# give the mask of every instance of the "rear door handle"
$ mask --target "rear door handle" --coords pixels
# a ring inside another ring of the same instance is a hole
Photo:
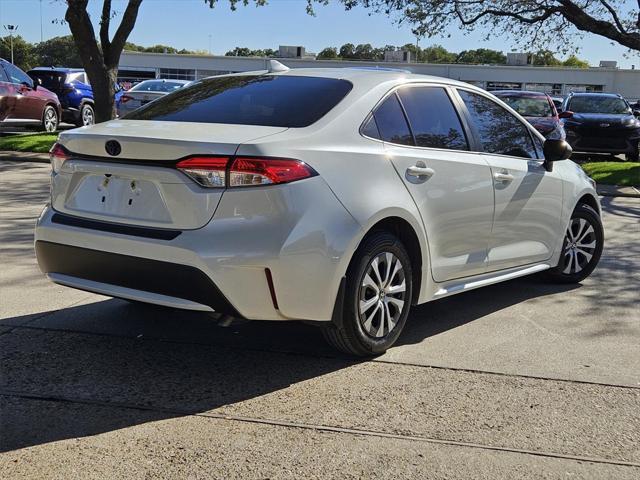
[[[508,183],[513,181],[514,180],[514,176],[508,173],[504,172],[497,172],[495,173],[494,174],[494,178],[497,182],[504,183]]]
[[[415,165],[407,168],[406,174],[413,177],[426,177],[428,178],[434,175],[435,171],[432,168],[424,166]]]

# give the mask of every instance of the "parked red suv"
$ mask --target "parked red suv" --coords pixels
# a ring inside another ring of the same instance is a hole
[[[24,126],[35,125],[48,132],[56,132],[61,116],[61,107],[57,95],[41,86],[40,82],[35,81],[19,68],[0,57],[0,127],[7,126]]]

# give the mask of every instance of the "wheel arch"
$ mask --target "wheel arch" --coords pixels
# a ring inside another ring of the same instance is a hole
[[[600,217],[601,215],[601,211],[599,203],[597,199],[593,195],[589,193],[585,193],[579,198],[574,207],[574,211],[578,204],[583,204],[587,205],[592,208],[597,212]]]
[[[369,236],[374,233],[380,231],[385,231],[394,234],[403,244],[406,249],[411,261],[412,271],[413,292],[411,302],[415,305],[418,301],[421,290],[422,284],[423,250],[420,240],[416,231],[409,221],[399,216],[389,216],[379,220],[370,227],[360,241],[359,245]]]

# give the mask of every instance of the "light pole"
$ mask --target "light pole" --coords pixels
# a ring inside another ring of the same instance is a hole
[[[18,27],[17,25],[5,25],[4,28],[9,32],[10,38],[11,61],[12,65],[14,62],[13,39],[13,33],[17,31]]]
[[[208,37],[209,43],[209,47],[208,52],[210,56],[211,54],[212,38],[212,34],[209,34]]]

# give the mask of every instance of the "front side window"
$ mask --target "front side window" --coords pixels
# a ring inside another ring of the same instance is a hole
[[[404,87],[397,91],[406,112],[417,146],[459,150],[468,150],[468,144],[460,120],[448,95],[444,88],[438,87]]]
[[[380,139],[392,143],[404,145],[414,145],[414,140],[410,129],[397,96],[394,92],[385,99],[385,100],[375,111],[373,117],[379,131]]]
[[[28,85],[33,86],[33,82],[31,78],[25,73],[21,70],[10,63],[4,63],[3,65],[11,83],[19,84],[24,83]]]
[[[464,90],[458,90],[469,112],[471,121],[477,132],[484,152],[526,158],[537,158],[536,152],[528,129],[521,121],[497,103],[484,96]]]
[[[306,127],[317,121],[337,105],[352,89],[352,84],[345,80],[328,78],[287,75],[265,75],[251,76],[243,75],[203,79],[191,86],[179,89],[126,115],[123,119],[188,122],[217,123],[285,127]]]

